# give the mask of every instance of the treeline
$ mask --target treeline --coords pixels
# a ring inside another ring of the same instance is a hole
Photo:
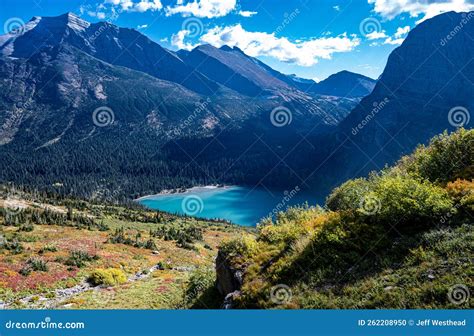
[[[203,240],[203,231],[200,227],[193,225],[160,225],[154,230],[150,230],[150,236],[159,238],[167,241],[171,240],[175,240],[178,247],[189,249],[194,249],[193,243]]]
[[[74,142],[65,137],[55,145],[32,150],[30,142],[17,139],[12,143],[0,147],[0,156],[14,158],[14,160],[0,160],[0,180],[6,183],[10,182],[23,188],[28,192],[37,191],[47,198],[59,197],[95,200],[107,203],[126,202],[144,195],[153,194],[165,189],[187,188],[198,185],[220,184],[257,184],[264,176],[266,186],[279,185],[295,185],[299,180],[289,169],[279,162],[267,146],[273,140],[265,139],[266,145],[255,140],[255,134],[240,135],[238,140],[229,135],[225,140],[227,150],[211,139],[195,140],[183,140],[178,143],[172,142],[165,146],[157,138],[143,136],[139,138],[127,134],[127,141],[123,141],[124,135],[112,133],[104,134],[84,142]],[[205,153],[200,154],[200,148],[208,148]],[[248,144],[250,150],[242,152]],[[267,176],[268,171],[273,173]],[[248,142],[245,146],[242,142]],[[285,146],[291,146],[285,142]]]
[[[157,247],[153,239],[142,240],[142,236],[140,232],[137,232],[134,237],[133,237],[126,233],[123,227],[116,229],[113,233],[109,235],[107,242],[113,244],[121,244],[133,246],[139,248],[149,249],[152,250],[157,250]]]
[[[48,209],[43,210],[27,208],[26,209],[13,211],[5,208],[0,208],[0,218],[3,218],[3,225],[19,227],[21,231],[33,231],[33,224],[40,225],[53,225],[73,227],[79,229],[83,229],[105,231],[109,229],[102,221],[98,222],[92,217],[80,214],[74,214],[71,208],[65,213]]]

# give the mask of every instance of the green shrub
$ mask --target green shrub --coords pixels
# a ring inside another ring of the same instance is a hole
[[[29,275],[32,271],[36,271],[47,272],[48,270],[47,263],[44,261],[38,258],[30,258],[26,263],[24,267],[20,270],[20,274],[25,276]]]
[[[293,242],[307,231],[305,227],[296,223],[289,223],[281,225],[268,225],[259,227],[259,232],[258,241],[262,241],[267,243],[276,244],[280,243],[289,244]]]
[[[428,147],[420,146],[412,155],[402,158],[398,165],[403,169],[410,173],[435,183],[445,183],[456,180],[458,178],[469,180],[474,178],[474,130],[465,130],[461,128],[457,131],[450,134],[446,132],[433,138]]]
[[[200,227],[193,225],[158,225],[154,231],[150,231],[150,236],[155,237],[162,239],[166,241],[175,240],[178,247],[189,249],[195,249],[193,243],[203,240],[203,231]]]
[[[185,295],[188,302],[194,301],[197,298],[207,289],[213,285],[215,281],[215,272],[211,269],[196,269],[191,275],[189,281],[186,291]]]
[[[173,267],[168,263],[163,261],[159,261],[157,264],[157,268],[160,270],[163,270],[170,269]]]
[[[24,224],[19,227],[19,231],[27,232],[31,232],[35,229],[34,228],[33,224],[29,223],[25,224]]]
[[[108,239],[108,243],[117,244],[121,244],[133,246],[139,248],[143,248],[152,250],[156,250],[157,247],[153,239],[149,239],[145,242],[141,240],[141,233],[137,233],[134,238],[126,233],[123,227],[117,228],[114,232],[110,234]]]
[[[48,244],[44,246],[39,250],[40,255],[46,252],[57,252],[58,250],[57,246],[53,244]]]
[[[216,290],[215,283],[216,274],[212,268],[200,268],[193,271],[186,285],[182,307],[185,308],[194,308],[201,309],[218,308],[222,303],[222,298]]]
[[[326,202],[329,209],[336,211],[350,211],[356,220],[366,221],[380,225],[414,225],[422,223],[427,225],[437,223],[442,216],[452,212],[454,205],[446,190],[431,183],[408,174],[404,174],[399,168],[383,171],[380,175],[372,174],[368,180],[364,179],[351,180],[345,183],[340,187],[335,189]]]
[[[328,197],[326,201],[326,205],[330,210],[335,211],[353,210],[358,208],[361,201],[361,198],[365,195],[371,190],[369,181],[363,178],[358,179],[350,180],[346,182],[340,186],[334,189]]]
[[[378,202],[378,209],[373,213],[368,214],[372,222],[383,224],[387,223],[393,225],[399,224],[399,226],[423,224],[425,227],[431,224],[438,224],[441,217],[453,211],[454,204],[445,190],[427,181],[421,181],[413,177],[400,175],[383,174],[382,176],[374,178],[371,182],[374,183],[373,192],[369,197],[374,197],[376,202]],[[363,202],[359,211],[364,214]]]
[[[108,269],[96,269],[90,274],[88,278],[88,282],[94,286],[103,285],[108,286],[112,286],[122,284],[126,282],[127,280],[126,274],[120,269],[114,268],[110,268]]]
[[[89,262],[100,259],[97,255],[92,256],[85,251],[81,251],[77,250],[79,251],[71,251],[69,257],[65,260],[65,265],[78,267],[79,268],[83,267]]]
[[[258,244],[254,236],[248,235],[243,235],[238,239],[224,241],[218,249],[224,253],[227,257],[239,256],[248,257],[257,252],[258,248]]]

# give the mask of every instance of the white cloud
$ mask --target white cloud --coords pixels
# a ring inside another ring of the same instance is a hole
[[[168,15],[180,14],[184,16],[193,16],[201,18],[210,18],[221,17],[225,16],[234,10],[235,10],[237,4],[237,0],[198,0],[190,1],[185,4],[183,0],[179,0],[175,6],[167,6],[166,10],[166,14]]]
[[[192,32],[188,30],[182,30],[177,33],[173,35],[172,34],[171,41],[172,45],[173,45],[180,49],[190,50],[197,46],[198,45],[194,45],[191,43],[186,43],[185,40],[188,35]]]
[[[413,17],[424,16],[417,22],[420,22],[445,12],[452,11],[456,11],[458,12],[474,10],[474,5],[473,0],[368,0],[368,3],[374,5],[374,11],[386,18],[391,19],[403,13],[410,13],[408,14]]]
[[[246,17],[250,17],[254,15],[258,14],[258,12],[252,11],[240,11],[237,13],[241,16]]]
[[[375,41],[369,44],[371,46],[379,46],[383,44],[398,45],[402,44],[410,30],[410,26],[403,27],[398,27],[396,31],[392,36],[387,36],[385,29],[379,32],[375,31],[366,35],[366,38],[370,41]],[[375,40],[382,40],[380,39],[384,39],[383,43]]]
[[[379,39],[386,38],[388,37],[385,32],[386,31],[379,31],[381,32],[375,31],[374,32],[366,34],[366,38],[369,40],[375,40]]]
[[[120,10],[127,12],[140,12],[153,11],[162,10],[163,6],[160,0],[141,0],[137,2],[130,0],[105,0],[104,4],[109,4],[116,7],[119,7]]]
[[[349,52],[359,45],[360,41],[355,35],[347,36],[347,34],[343,34],[336,37],[326,37],[301,41],[291,41],[284,37],[280,38],[265,32],[251,32],[247,31],[239,24],[231,26],[216,27],[207,31],[200,39],[200,43],[207,43],[217,47],[225,45],[232,47],[236,46],[242,50],[247,54],[254,57],[261,56],[267,56],[272,57],[284,62],[293,63],[303,66],[311,66],[317,63],[319,59],[330,59],[334,53]],[[189,31],[183,30],[172,36],[172,44],[182,49],[191,49],[196,46],[185,42],[186,37],[191,33]]]
[[[395,32],[393,36],[387,38],[384,42],[384,44],[397,45],[401,45],[405,39],[410,30],[410,26],[406,26],[404,27],[398,27],[396,32]]]
[[[149,10],[153,11],[157,10],[161,10],[163,8],[162,4],[160,0],[146,1],[143,0],[138,3],[135,4],[133,8],[137,11],[140,12],[145,12]]]
[[[396,33],[394,35],[395,38],[400,38],[405,35],[409,33],[410,29],[410,26],[407,26],[403,27],[398,27]]]
[[[397,45],[401,45],[403,43],[404,39],[405,38],[398,38],[388,37],[384,42],[383,44]]]
[[[174,5],[170,5],[164,8],[161,0],[102,0],[103,2],[98,5],[97,10],[111,9],[112,13],[129,12],[136,12],[159,11],[163,10],[167,16],[178,14],[182,15],[183,17],[194,16],[200,18],[211,18],[222,17],[232,13],[234,13],[244,17],[250,17],[258,13],[254,11],[247,11],[241,10],[237,11],[237,0],[175,0]],[[85,6],[81,6],[81,11],[84,11]]]
[[[106,18],[106,14],[104,12],[96,11],[98,12],[91,11],[87,11],[87,15],[91,17],[95,17],[101,20],[105,19]],[[83,13],[84,12],[80,13],[83,14]]]

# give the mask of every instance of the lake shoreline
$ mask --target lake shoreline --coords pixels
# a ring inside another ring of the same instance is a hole
[[[169,191],[163,192],[157,195],[151,195],[140,198],[137,202],[149,209],[199,218],[218,219],[233,223],[240,226],[255,227],[263,218],[267,218],[291,206],[301,205],[305,203],[316,204],[320,203],[319,196],[298,190],[290,192],[281,190],[250,187],[235,185],[231,186],[213,185],[208,185],[179,190],[173,193]]]
[[[207,191],[227,190],[237,186],[229,185],[208,185],[204,186],[196,186],[188,188],[183,191],[179,189],[167,189],[163,190],[159,193],[150,195],[142,196],[134,201],[139,201],[148,199],[152,199],[157,197],[168,196],[187,195],[185,194],[201,193]]]

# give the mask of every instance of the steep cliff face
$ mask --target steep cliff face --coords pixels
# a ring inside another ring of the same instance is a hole
[[[216,260],[217,287],[221,295],[227,296],[227,295],[240,290],[241,286],[243,282],[243,274],[242,270],[238,270],[233,267],[223,252],[219,250]]]
[[[234,306],[234,299],[240,295],[240,290],[244,280],[243,281],[244,270],[235,268],[230,262],[228,258],[222,250],[219,249],[215,264],[216,270],[216,286],[220,294],[224,296],[224,300],[222,304],[222,308],[227,309],[232,309]]]
[[[321,175],[337,177],[336,183],[357,176],[365,175],[372,170],[379,170],[386,164],[392,163],[421,143],[425,143],[433,136],[447,130],[453,130],[461,126],[468,128],[472,127],[471,115],[474,110],[474,38],[474,12],[466,13],[449,12],[435,17],[422,23],[411,31],[402,45],[391,53],[386,67],[371,94],[363,99],[360,103],[337,128],[337,133],[327,142],[336,144],[325,146],[330,149],[325,153],[315,156],[327,157],[334,151],[334,155],[325,163],[326,167],[321,170]]]

